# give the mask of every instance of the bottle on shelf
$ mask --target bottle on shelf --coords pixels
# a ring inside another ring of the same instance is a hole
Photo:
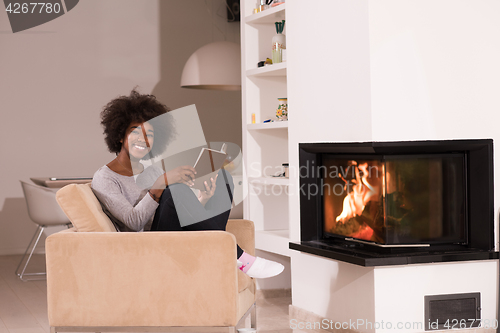
[[[282,33],[284,28],[285,23],[285,19],[280,22],[275,22],[276,30],[277,34],[272,38],[272,60],[273,64],[281,63],[282,61],[282,53],[283,49],[286,49],[286,36]]]
[[[260,5],[258,5],[256,13],[257,12],[259,12],[264,11],[264,10],[269,8],[269,5],[268,5],[266,0],[261,0],[260,3]]]

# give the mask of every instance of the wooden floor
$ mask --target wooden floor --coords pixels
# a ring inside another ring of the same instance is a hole
[[[46,301],[47,293],[46,280],[23,282],[14,274],[21,256],[0,256],[0,333],[46,333],[50,332],[47,314],[47,306]],[[259,333],[269,332],[278,333],[299,333],[303,331],[289,329],[288,307],[291,302],[290,298],[287,297],[283,298],[270,298],[258,300],[257,305],[257,325]],[[44,255],[38,255],[33,258],[29,268],[33,271],[40,270],[44,270]]]

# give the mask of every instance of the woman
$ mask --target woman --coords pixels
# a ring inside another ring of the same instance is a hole
[[[190,188],[196,176],[196,170],[190,166],[182,166],[165,172],[159,168],[150,167],[145,170],[141,161],[162,154],[161,148],[166,146],[173,137],[175,132],[168,114],[169,109],[158,101],[151,95],[142,95],[133,90],[129,96],[118,97],[107,104],[101,114],[102,124],[104,128],[105,140],[109,150],[117,155],[115,159],[98,170],[93,176],[92,189],[103,207],[104,211],[114,223],[118,231],[225,230],[228,218],[233,187],[231,176],[226,172],[221,171],[210,183],[205,182],[205,188],[196,196]],[[281,264],[247,254],[238,245],[237,249],[238,267],[251,277],[262,278],[274,276],[282,272],[283,268]],[[148,122],[154,118],[155,122]]]

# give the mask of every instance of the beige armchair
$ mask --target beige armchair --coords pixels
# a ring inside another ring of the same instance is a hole
[[[121,233],[111,231],[113,227],[88,185],[69,185],[57,192],[57,200],[75,227],[49,236],[46,241],[48,303],[49,324],[52,332],[123,332],[127,331],[156,332],[236,332],[236,327],[243,327],[246,316],[251,314],[251,326],[256,328],[255,307],[255,284],[253,280],[236,268],[236,242],[250,254],[254,254],[254,223],[247,220],[228,220],[227,232],[221,231]]]

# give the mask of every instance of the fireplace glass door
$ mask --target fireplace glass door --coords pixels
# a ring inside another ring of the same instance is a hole
[[[466,235],[467,219],[465,154],[392,155],[374,156],[345,156],[329,154],[322,154],[321,174],[323,226],[324,236],[338,236],[373,242],[386,245],[415,244],[467,243]]]

